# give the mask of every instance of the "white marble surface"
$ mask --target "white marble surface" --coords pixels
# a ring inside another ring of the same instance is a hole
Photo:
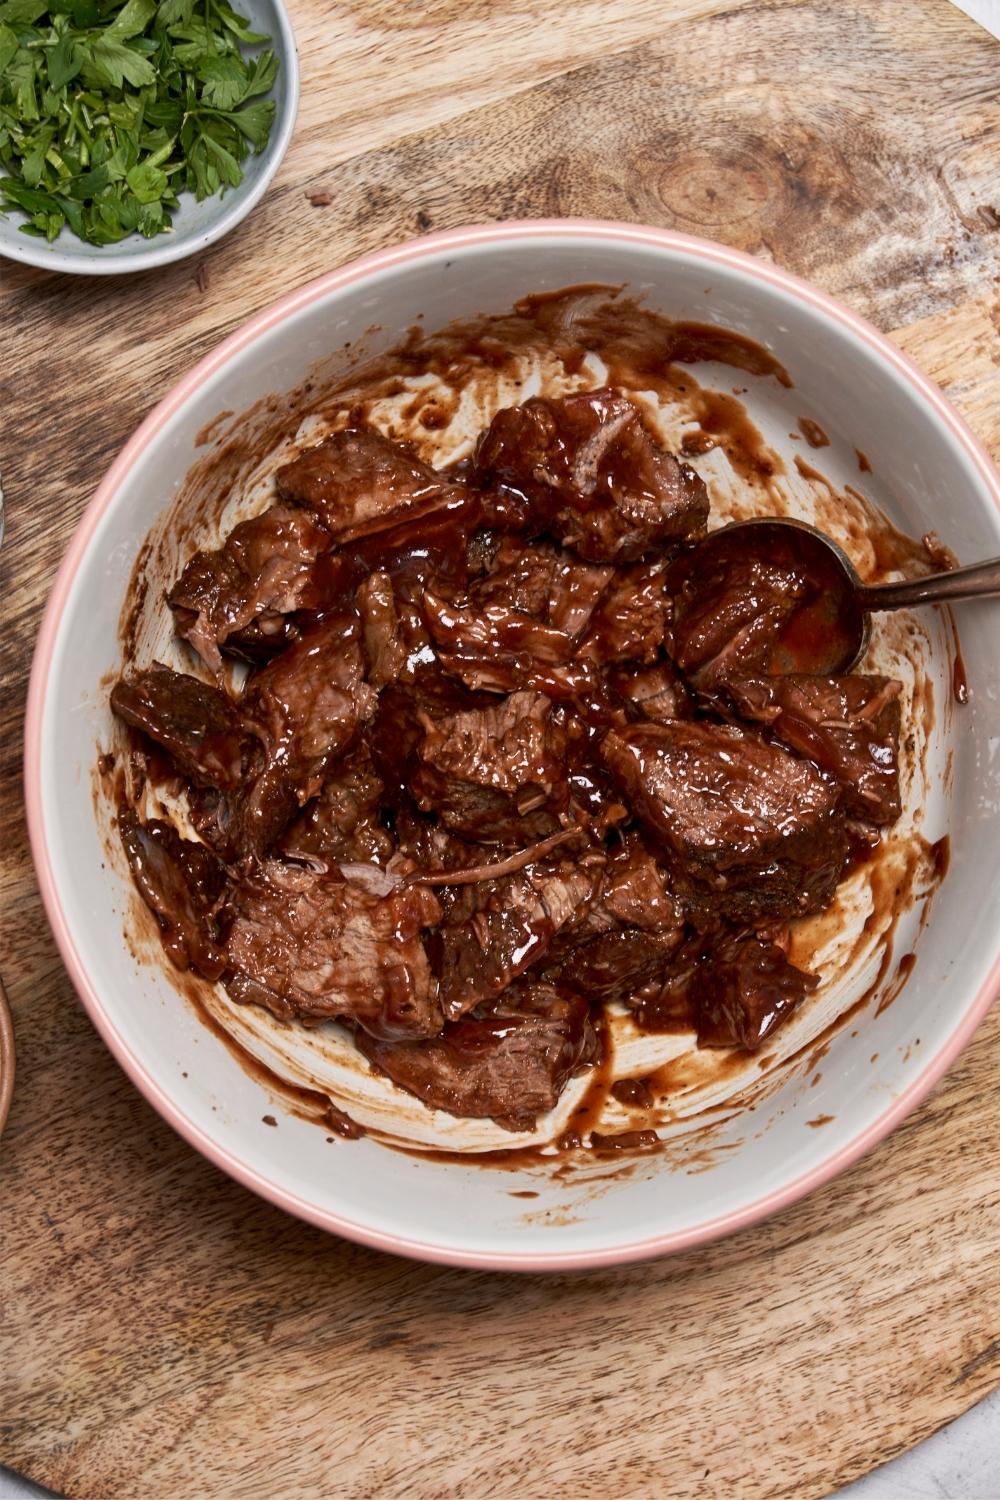
[[[917,1447],[838,1492],[835,1500],[1000,1500],[1000,1388],[953,1423],[941,1429]],[[53,1493],[0,1466],[0,1500],[24,1500]],[[960,8],[1000,39],[1000,0],[952,0]],[[1000,70],[998,66],[998,88],[1000,92]]]

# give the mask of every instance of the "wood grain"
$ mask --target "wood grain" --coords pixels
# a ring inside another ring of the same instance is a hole
[[[934,1096],[875,1153],[807,1202],[732,1240],[646,1267],[529,1279],[420,1267],[354,1247],[291,1220],[233,1185],[177,1139],[119,1074],[75,1001],[44,922],[28,856],[18,771],[26,678],[40,613],[59,557],[102,471],[141,416],[186,368],[257,307],[353,255],[428,228],[515,215],[580,214],[669,224],[767,255],[823,285],[878,322],[949,391],[996,457],[1000,455],[1000,234],[998,45],[943,0],[753,3],[490,0],[327,4],[292,0],[303,63],[303,106],[296,138],[272,192],[245,225],[197,263],[98,284],[5,266],[7,541],[0,557],[0,962],[13,1008],[19,1048],[18,1084],[2,1149],[3,1296],[0,1305],[0,1460],[82,1500],[360,1496],[819,1496],[907,1448],[1000,1381],[1000,1190],[994,1154],[1000,1015],[995,1014]],[[330,206],[310,208],[305,189],[328,188]]]

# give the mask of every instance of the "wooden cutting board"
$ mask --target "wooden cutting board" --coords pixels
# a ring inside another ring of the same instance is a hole
[[[428,229],[509,216],[592,215],[680,227],[771,257],[841,296],[895,337],[947,391],[1000,458],[1000,46],[944,0],[741,3],[736,0],[343,0],[292,0],[304,75],[297,136],[274,187],[246,224],[197,261],[131,278],[92,282],[3,267],[7,540],[0,558],[0,883],[0,964],[14,1009],[20,1071],[1,1161],[0,1460],[80,1500],[357,1497],[820,1496],[907,1448],[983,1396],[1000,1381],[1000,1011],[921,1110],[865,1161],[807,1201],[747,1233],[676,1258],[632,1269],[520,1278],[412,1265],[332,1239],[256,1200],[193,1153],[153,1114],[106,1054],[73,996],[42,915],[26,844],[18,766],[26,679],[41,609],[61,553],[100,475],[141,416],[193,362],[256,308],[354,255]]]

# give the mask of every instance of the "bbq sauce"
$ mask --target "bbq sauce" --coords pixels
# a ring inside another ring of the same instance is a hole
[[[802,434],[811,448],[820,448],[829,446],[829,439],[825,431],[817,421],[807,417],[799,417],[798,426]]]

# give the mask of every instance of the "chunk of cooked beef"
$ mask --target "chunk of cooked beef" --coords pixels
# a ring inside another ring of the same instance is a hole
[[[507,877],[483,881],[439,893],[446,916],[429,941],[429,952],[441,982],[441,999],[446,1019],[454,1020],[478,1004],[499,995],[514,980],[543,959],[555,936],[592,892],[592,878],[588,872],[568,862],[533,865]]]
[[[350,427],[336,432],[277,471],[277,492],[282,501],[308,509],[338,542],[362,538],[417,519],[424,523],[454,502],[459,487],[418,459],[407,446],[389,439],[372,427]]]
[[[391,578],[385,571],[374,571],[358,588],[356,597],[358,610],[362,624],[362,641],[368,682],[378,689],[397,679],[406,664],[408,652],[402,631]]]
[[[387,866],[389,872],[401,876],[430,871],[447,871],[467,869],[481,860],[482,850],[451,833],[432,815],[420,814],[410,798],[401,798],[393,807],[394,834],[396,849]],[[450,893],[448,888],[443,888],[436,892],[447,915]]]
[[[274,771],[265,769],[250,778],[236,792],[221,792],[214,788],[192,788],[188,795],[191,823],[201,839],[224,861],[238,864],[248,858],[256,857],[273,847],[297,811],[298,803],[293,786]]]
[[[700,686],[709,686],[731,674],[758,670],[768,656],[781,630],[807,596],[808,580],[780,558],[765,559],[748,552],[718,552],[695,548],[672,566],[669,585],[673,593],[672,654],[679,667]]]
[[[635,833],[629,835],[609,858],[603,872],[599,896],[599,906],[606,915],[615,921],[653,933],[679,934],[682,924],[665,873]]]
[[[451,486],[446,500],[428,521],[417,515],[411,520],[403,520],[346,545],[351,554],[357,556],[369,571],[383,571],[391,578],[398,608],[406,603],[418,613],[424,588],[434,586],[451,597],[464,593],[475,570],[469,555],[470,540],[481,520],[481,501],[477,493],[456,484]]]
[[[592,881],[590,895],[576,902],[571,917],[556,936],[545,959],[545,973],[564,978],[591,999],[626,998],[663,971],[683,940],[683,919],[669,889],[666,875],[643,845],[637,833],[631,831],[617,848],[607,853],[602,864],[589,868]]]
[[[422,718],[423,736],[409,786],[420,808],[435,811],[447,828],[477,842],[527,844],[558,828],[558,813],[569,805],[565,774],[566,732],[553,720],[551,703],[542,693],[518,692],[496,704],[433,718],[425,714]]]
[[[192,820],[197,832],[226,860],[264,853],[276,843],[298,810],[318,793],[332,763],[354,745],[364,721],[374,712],[376,692],[363,681],[364,664],[359,641],[360,629],[356,615],[321,618],[304,628],[295,641],[249,679],[240,705],[245,723],[257,736],[258,762],[236,789],[203,791],[191,798]]]
[[[204,845],[181,838],[171,824],[157,819],[143,825],[131,811],[123,811],[118,818],[120,835],[137,890],[158,920],[164,950],[179,970],[192,968],[209,980],[216,981],[223,973],[222,931],[225,924],[223,908],[228,886],[225,868]]]
[[[844,810],[851,816],[883,827],[895,821],[901,810],[898,759],[901,683],[890,678],[859,675],[829,677],[797,675],[765,678],[733,678],[726,683],[727,696],[740,717],[765,725],[776,739],[810,759],[836,779],[844,790]]]
[[[498,413],[476,447],[473,472],[486,491],[487,516],[491,491],[497,498],[497,519],[501,525],[519,524],[523,529],[552,533],[564,544],[593,562],[627,562],[670,542],[702,531],[707,520],[709,504],[704,484],[694,471],[660,447],[647,429],[638,408],[620,394],[604,389],[551,400],[538,397]]]
[[[816,976],[793,967],[782,948],[754,933],[726,935],[694,970],[690,993],[695,1008],[699,1046],[739,1046],[753,1052],[820,982]]]
[[[549,666],[566,662],[573,652],[573,640],[567,633],[516,609],[500,599],[481,604],[451,604],[427,590],[423,601],[424,615],[432,637],[438,645],[475,658],[512,659],[520,655]]]
[[[634,927],[615,927],[573,947],[557,966],[546,966],[546,974],[573,985],[590,1000],[627,999],[645,985],[663,975],[682,941],[683,930],[679,923],[674,928],[662,932],[644,931]]]
[[[240,785],[254,761],[257,746],[253,736],[242,721],[239,708],[222,690],[157,663],[150,668],[118,680],[111,692],[111,706],[115,713],[131,726],[143,732],[166,750],[178,772],[197,786],[231,790]]]
[[[652,664],[659,657],[668,634],[671,604],[666,588],[667,565],[660,560],[618,569],[593,615],[590,626],[579,648],[579,658],[603,666],[617,662]]]
[[[663,848],[670,864],[675,890],[683,899],[692,922],[703,923],[724,917],[739,922],[785,917],[819,910],[830,900],[847,858],[847,839],[838,786],[817,768],[748,731],[709,724],[677,721],[662,725],[643,725],[608,733],[601,748],[605,761],[649,835]]]
[[[329,865],[342,862],[374,863],[384,865],[392,856],[395,846],[394,838],[379,818],[384,784],[374,767],[368,748],[362,743],[336,766],[317,796],[306,805],[284,833],[279,847],[286,856],[309,863]]]
[[[691,694],[669,660],[662,658],[650,666],[642,667],[620,666],[612,669],[607,676],[612,690],[630,707],[630,717],[661,723],[692,716]]]
[[[580,947],[598,936],[631,928],[672,936],[683,932],[683,918],[672,895],[666,873],[645,848],[637,831],[632,830],[622,835],[617,846],[605,851],[601,861],[588,857],[587,864],[592,883],[589,895],[578,903],[571,917],[554,938],[546,962],[554,968],[560,965]],[[610,785],[603,794],[605,801],[610,801],[617,789]]]
[[[686,1021],[697,1029],[699,1047],[740,1047],[753,1052],[820,983],[816,976],[796,968],[779,945],[756,932],[727,932],[716,936],[709,947],[696,936],[685,947],[657,996],[645,996],[636,1007],[636,1019],[644,1031],[675,1030],[679,1021]]]
[[[584,631],[602,595],[614,576],[613,568],[587,563],[551,544],[542,542],[527,544],[517,536],[505,536],[500,543],[485,575],[476,580],[469,591],[470,602],[480,611],[499,605],[552,627],[572,641]]]
[[[472,608],[451,605],[428,590],[424,595],[423,610],[440,666],[472,691],[508,694],[524,690],[540,691],[555,702],[571,704],[584,718],[607,725],[623,717],[609,699],[602,673],[593,662],[567,660],[574,644],[563,632],[498,605],[489,606],[481,616]]]
[[[380,895],[377,882],[387,879],[376,871],[373,884],[345,878],[339,870],[320,872],[270,859],[247,876],[234,891],[235,916],[226,947],[227,989],[236,1002],[262,1004],[280,1018],[316,1022],[336,1018],[351,1019],[373,1035],[387,1040],[434,1036],[443,1024],[436,983],[424,949],[421,933],[441,919],[440,905],[427,886],[395,887]]]
[[[570,1075],[592,1064],[599,1056],[599,1042],[589,1018],[587,1003],[578,994],[547,984],[521,981],[491,1005],[446,1026],[440,1036],[426,1042],[388,1043],[358,1033],[358,1047],[377,1069],[430,1107],[466,1118],[491,1118],[512,1131],[529,1129],[555,1106]]]
[[[316,610],[335,597],[347,582],[346,561],[328,556],[333,538],[308,513],[279,505],[234,527],[219,549],[196,552],[166,597],[174,613],[176,629],[214,672],[221,668],[221,650],[255,661],[265,660],[294,636],[296,612]]]
[[[417,751],[425,736],[425,720],[436,720],[475,708],[495,706],[496,697],[467,691],[435,665],[418,668],[411,680],[402,680],[388,686],[379,692],[375,715],[365,732],[376,769],[385,783],[389,800],[398,807],[411,806],[410,783],[417,760]]]
[[[245,716],[257,726],[266,749],[269,772],[290,782],[301,805],[317,792],[328,766],[354,743],[361,728],[374,712],[376,694],[364,681],[364,660],[360,646],[358,617],[338,615],[320,619],[303,631],[299,638],[249,680],[242,703]]]

